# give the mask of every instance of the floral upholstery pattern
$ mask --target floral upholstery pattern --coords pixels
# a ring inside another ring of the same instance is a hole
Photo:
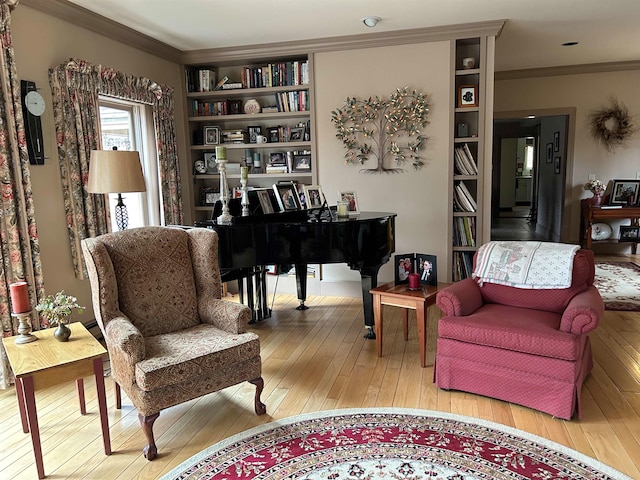
[[[257,383],[256,412],[265,407],[258,400],[262,387],[259,336],[245,331],[251,317],[251,311],[246,306],[221,299],[221,283],[218,262],[218,237],[214,230],[159,227],[141,227],[82,240],[82,248],[91,284],[94,313],[106,340],[114,380],[126,393],[140,414],[145,417],[156,415],[163,409],[244,381]]]

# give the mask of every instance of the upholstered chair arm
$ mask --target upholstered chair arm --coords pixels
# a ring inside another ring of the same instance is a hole
[[[222,330],[231,333],[245,333],[247,324],[251,321],[251,311],[248,307],[241,304],[225,300],[217,299],[210,299],[208,302],[199,304],[199,313],[202,323],[213,325]]]
[[[560,330],[561,331],[578,335],[588,332],[596,328],[604,311],[604,303],[598,291],[594,286],[590,286],[588,289],[572,298],[564,312],[561,319]]]
[[[443,313],[443,316],[465,316],[470,314],[482,306],[483,302],[479,287],[476,281],[472,278],[468,278],[451,285],[443,290],[438,291],[436,298],[436,304]]]
[[[135,383],[135,365],[145,358],[145,345],[143,336],[137,328],[125,316],[112,318],[106,325],[105,338],[107,344],[113,376],[116,381],[122,386],[126,387]]]

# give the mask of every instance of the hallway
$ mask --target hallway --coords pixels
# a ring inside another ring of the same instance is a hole
[[[549,241],[543,234],[539,234],[535,232],[535,224],[529,222],[528,216],[530,211],[530,206],[517,206],[510,212],[501,212],[500,217],[492,219],[491,240],[511,240],[524,241],[528,240],[543,241]]]

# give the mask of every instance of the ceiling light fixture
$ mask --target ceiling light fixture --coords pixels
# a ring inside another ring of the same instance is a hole
[[[381,21],[381,17],[373,16],[367,16],[369,17],[365,17],[361,20],[365,26],[372,28],[376,26],[379,21]]]
[[[574,46],[579,44],[579,42],[575,41],[570,41],[568,42],[562,43],[562,46]]]

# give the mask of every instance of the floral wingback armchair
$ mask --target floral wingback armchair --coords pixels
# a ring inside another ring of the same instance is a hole
[[[83,240],[82,247],[91,284],[94,312],[107,344],[116,391],[117,407],[120,408],[120,387],[124,390],[135,407],[148,443],[143,451],[146,458],[151,461],[157,454],[152,426],[161,410],[221,389],[246,381],[256,384],[254,407],[258,416],[267,410],[260,398],[263,387],[259,337],[253,333],[245,333],[245,327],[251,318],[251,311],[243,305],[221,299],[221,284],[218,260],[218,237],[214,231],[200,228],[186,230],[166,227],[142,227]]]

